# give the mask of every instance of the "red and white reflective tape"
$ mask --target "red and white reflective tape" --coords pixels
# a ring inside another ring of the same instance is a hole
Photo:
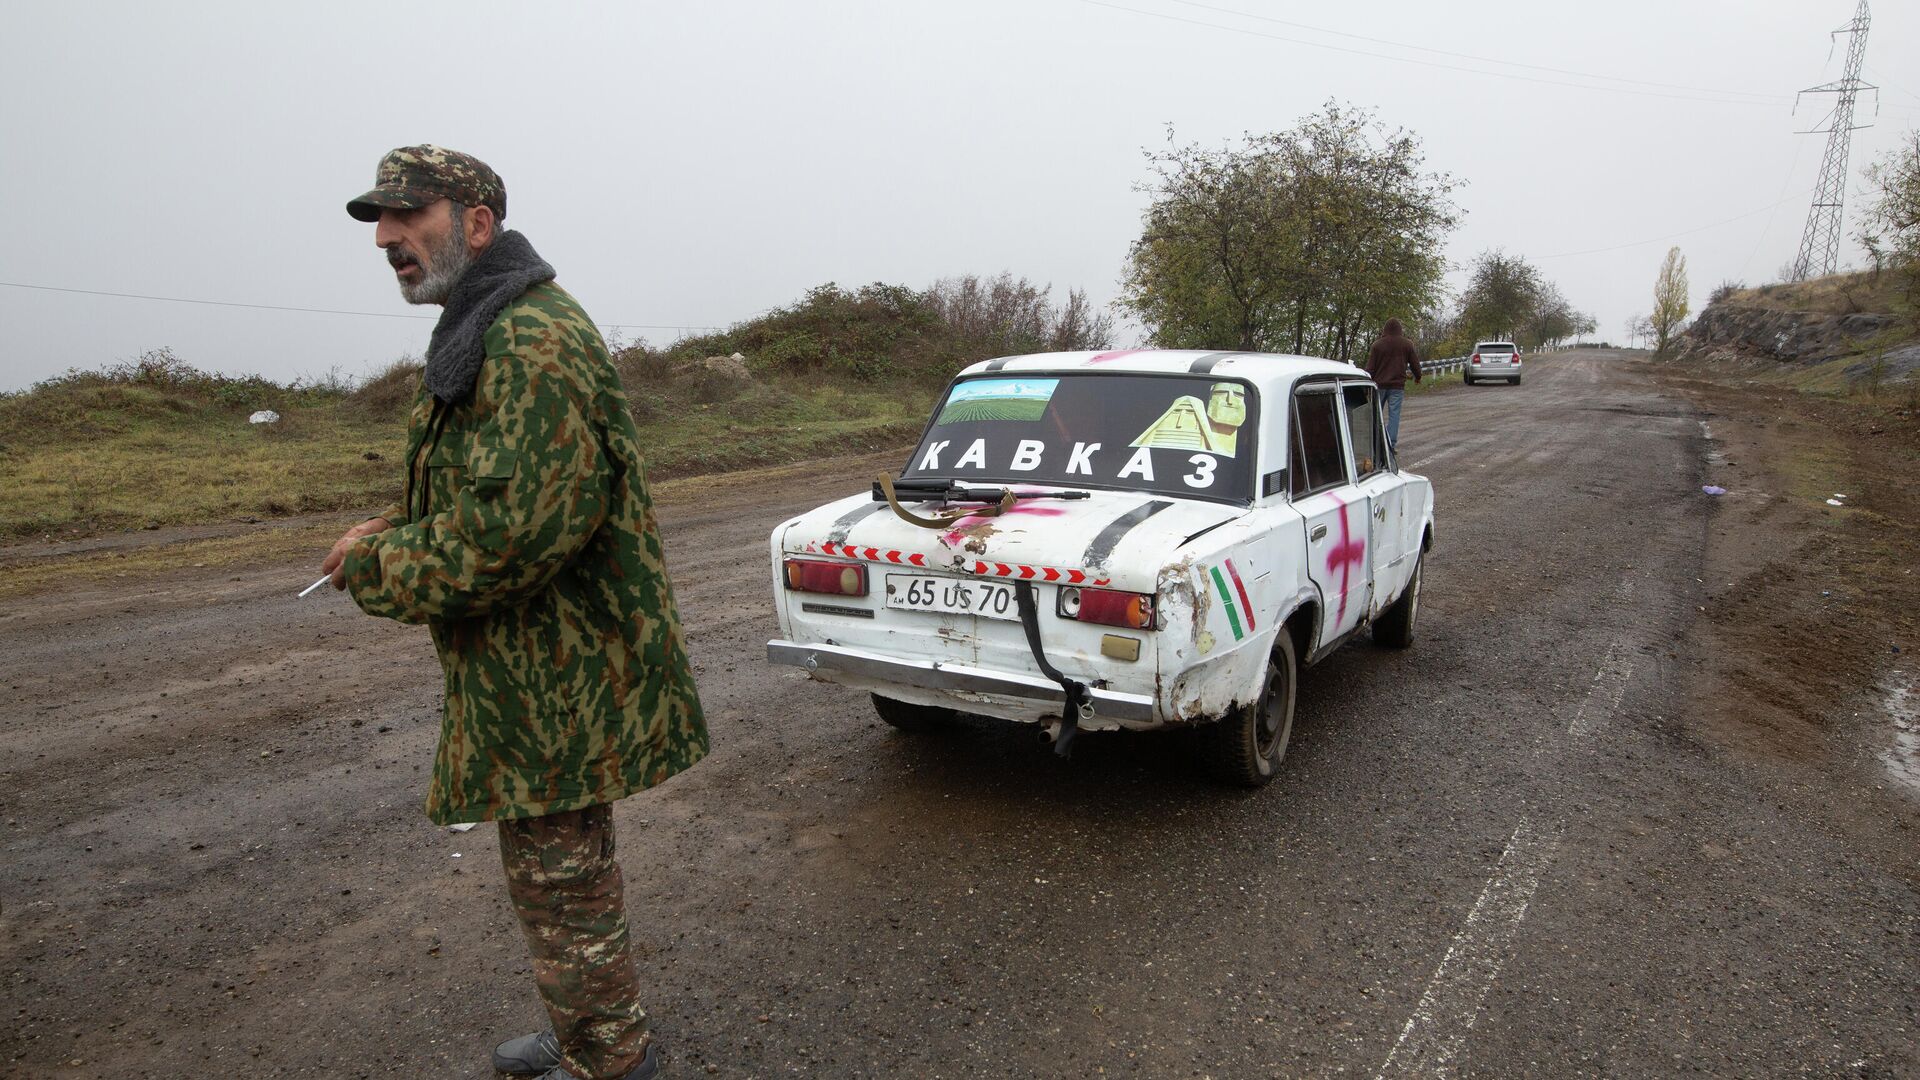
[[[970,567],[962,566],[957,568],[977,575],[1073,585],[1104,586],[1110,584],[1111,578],[1095,578],[1083,570],[1000,563],[975,560]],[[928,557],[924,553],[875,548],[827,541],[806,546],[809,552],[869,562],[929,568]]]
[[[1092,579],[1085,571],[1074,569],[1064,570],[1048,567],[1037,567],[1019,564],[992,563],[975,561],[971,570],[975,575],[1019,578],[1023,580],[1037,580],[1047,582],[1060,582],[1071,585],[1088,584],[1094,586],[1103,586],[1111,583],[1109,578]]]
[[[898,565],[926,566],[926,556],[921,553],[909,553],[896,550],[823,542],[818,546],[821,553],[872,562],[882,562]]]

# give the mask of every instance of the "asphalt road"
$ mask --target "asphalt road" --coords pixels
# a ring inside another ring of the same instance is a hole
[[[1888,865],[1888,837],[1841,834],[1801,808],[1842,797],[1859,778],[1720,754],[1689,735],[1687,629],[1700,605],[1711,501],[1698,496],[1705,451],[1699,420],[1618,355],[1581,353],[1531,365],[1526,382],[1410,399],[1401,458],[1435,480],[1438,521],[1416,646],[1403,654],[1354,644],[1306,673],[1284,777],[1257,794],[1211,787],[1176,736],[1083,736],[1068,763],[1044,753],[1029,729],[979,722],[929,737],[904,737],[878,724],[863,697],[768,666],[767,533],[783,517],[859,486],[885,458],[840,462],[766,481],[730,481],[661,509],[716,751],[696,770],[617,807],[620,847],[652,1018],[675,1075],[772,1076],[1901,1076],[1920,1075],[1920,897],[1907,864]],[[423,631],[374,623],[336,595],[294,601],[310,567],[181,571],[123,588],[77,587],[0,610],[0,865],[0,1074],[11,1076],[486,1077],[489,1045],[542,1023],[488,826],[460,835],[431,827],[419,810],[437,725],[437,669]]]

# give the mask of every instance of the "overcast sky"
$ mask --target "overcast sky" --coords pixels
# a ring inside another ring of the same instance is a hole
[[[506,179],[510,215],[603,327],[665,344],[687,327],[724,325],[791,301],[821,282],[926,284],[945,275],[1006,271],[1110,301],[1145,201],[1143,148],[1163,146],[1165,128],[1208,145],[1290,127],[1330,98],[1366,107],[1423,138],[1430,167],[1457,175],[1465,217],[1448,248],[1456,265],[1493,246],[1530,258],[1616,340],[1626,319],[1648,310],[1654,274],[1669,242],[1687,254],[1696,308],[1720,280],[1769,281],[1796,252],[1825,137],[1794,134],[1821,121],[1831,98],[1807,99],[1793,115],[1794,91],[1839,77],[1845,41],[1829,52],[1828,32],[1851,19],[1856,0],[1615,0],[1604,5],[1475,0],[1304,5],[1260,0],[1028,0],[545,4],[334,2],[298,6],[249,2],[8,4],[0,92],[0,390],[166,346],[199,367],[285,379],[335,370],[354,378],[425,344],[437,309],[404,305],[366,226],[344,214],[389,147],[431,141],[479,155]],[[1877,4],[1865,75],[1886,89],[1863,98],[1850,168],[1849,234],[1864,167],[1920,121],[1920,39],[1920,4]],[[428,318],[266,311],[30,290],[22,285]]]

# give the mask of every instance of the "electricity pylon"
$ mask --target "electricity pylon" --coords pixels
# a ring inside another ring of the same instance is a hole
[[[1832,33],[1833,38],[1845,33],[1849,38],[1844,78],[1803,90],[1801,94],[1830,93],[1837,95],[1836,105],[1824,124],[1801,134],[1829,134],[1821,172],[1791,279],[1796,281],[1834,273],[1837,268],[1851,132],[1867,125],[1853,125],[1855,99],[1859,91],[1878,88],[1862,82],[1860,77],[1870,20],[1867,0],[1860,0],[1855,16],[1849,24]]]

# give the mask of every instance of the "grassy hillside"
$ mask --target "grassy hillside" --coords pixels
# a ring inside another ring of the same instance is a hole
[[[0,499],[0,541],[39,537],[69,537],[144,527],[260,519],[322,511],[371,512],[397,497],[401,483],[406,414],[419,367],[406,362],[363,386],[289,387],[206,375],[161,353],[143,362],[49,381],[23,393],[0,396]],[[775,374],[741,377],[628,353],[621,358],[651,472],[656,477],[682,476],[906,443],[917,434],[938,391],[938,382],[825,380]],[[248,424],[255,409],[275,409],[282,417],[276,424]]]
[[[1826,397],[1853,399],[1865,407],[1882,408],[1905,417],[1920,409],[1920,335],[1893,273],[1856,272],[1748,288],[1730,282],[1720,286],[1686,332],[1680,364],[1738,370],[1749,385],[1770,386]]]
[[[407,416],[418,382],[419,365],[403,361],[363,384],[279,385],[260,378],[208,375],[162,348],[100,371],[73,372],[0,400],[0,541],[37,537],[70,537],[124,529],[261,519],[315,512],[372,512],[398,497]],[[1077,291],[1055,305],[1047,288],[1005,275],[948,279],[924,291],[882,284],[848,291],[831,284],[812,290],[801,300],[720,332],[655,350],[644,342],[618,347],[615,356],[654,478],[686,476],[904,445],[918,434],[943,383],[968,362],[1009,353],[1102,347],[1110,328]],[[251,425],[246,417],[263,408],[279,412],[278,423]]]
[[[1890,273],[1851,272],[1794,282],[1777,283],[1748,288],[1735,283],[1724,284],[1712,293],[1711,303],[1739,309],[1776,311],[1837,316],[1862,313],[1890,313],[1897,310],[1898,292],[1894,275]]]

